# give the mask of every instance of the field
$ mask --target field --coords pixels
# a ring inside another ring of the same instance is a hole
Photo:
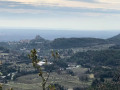
[[[42,90],[40,82],[41,82],[41,78],[37,75],[39,74],[31,74],[23,76],[22,76],[18,78],[17,79],[16,81],[12,81],[6,84],[5,87],[8,88],[13,87],[14,89],[15,90]],[[66,88],[70,89],[76,87],[81,87],[79,86],[85,87],[90,85],[91,83],[90,79],[88,82],[86,82],[80,81],[78,77],[76,76],[72,76],[68,74],[64,74],[58,75],[58,74],[54,72],[52,73],[51,74],[48,81],[47,86],[50,84],[55,83],[59,84],[65,87]],[[87,70],[82,68],[81,69],[83,73],[83,70]],[[78,70],[78,69],[79,68],[75,69]],[[5,88],[4,90],[6,90]]]

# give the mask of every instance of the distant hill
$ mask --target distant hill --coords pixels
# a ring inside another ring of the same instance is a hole
[[[120,34],[113,37],[108,39],[92,38],[57,38],[52,41],[44,39],[44,38],[38,35],[33,39],[29,40],[25,39],[27,40],[22,40],[15,42],[0,42],[0,46],[2,47],[6,47],[12,49],[19,49],[17,50],[21,49],[25,49],[24,48],[28,49],[32,49],[34,48],[39,49],[37,48],[44,49],[62,49],[75,48],[84,47],[88,47],[96,45],[106,44],[111,43],[116,44],[120,44]]]
[[[120,44],[120,34],[119,34],[115,36],[113,36],[113,37],[108,39],[108,41],[112,42],[110,43]]]
[[[41,48],[42,49],[49,48],[49,43],[50,41],[45,39],[38,35],[33,39],[29,40],[21,40],[19,43],[18,41],[17,48],[25,48],[30,49],[37,48],[35,49]]]
[[[113,66],[120,65],[120,50],[115,50],[107,49],[109,50],[95,51],[91,51],[83,52],[79,52],[73,55],[73,56],[68,59],[68,62],[75,62],[79,64],[83,64],[81,65],[85,64],[89,64],[90,66],[93,65],[106,65],[104,66],[109,65]]]
[[[103,44],[107,43],[107,40],[103,39],[93,38],[57,38],[59,39],[55,39],[55,40],[50,43],[52,44],[50,44],[52,48],[59,49],[71,48],[82,47],[91,46],[96,45]]]
[[[24,43],[20,43],[17,47],[17,48],[21,48],[22,47],[30,49],[34,48],[38,49],[36,48],[47,49],[51,49],[49,48],[54,49],[65,49],[72,48],[83,47],[96,45],[105,44],[107,43],[107,40],[103,39],[95,38],[59,38],[55,39],[52,41],[47,40],[38,35],[35,37],[35,38],[26,42],[24,42],[24,39],[23,41]]]
[[[47,40],[43,38],[39,35],[38,34],[35,38],[35,39],[30,40],[30,42],[40,42],[38,43],[42,42],[41,43],[46,41]]]

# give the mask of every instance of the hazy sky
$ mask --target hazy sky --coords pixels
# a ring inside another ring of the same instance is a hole
[[[75,30],[120,30],[120,0],[0,0],[0,28],[32,28],[41,29],[52,29]]]

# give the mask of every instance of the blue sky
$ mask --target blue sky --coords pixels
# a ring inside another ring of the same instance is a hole
[[[10,28],[27,29],[31,28],[32,29],[42,29],[65,30],[120,30],[120,0],[0,0],[0,28],[5,28],[9,29]]]

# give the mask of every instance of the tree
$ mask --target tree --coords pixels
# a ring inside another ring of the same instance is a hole
[[[45,90],[46,90],[46,84],[49,78],[50,74],[51,71],[46,72],[47,76],[46,78],[43,72],[45,71],[42,70],[42,66],[38,65],[38,62],[41,60],[39,59],[38,58],[36,49],[34,49],[30,51],[32,52],[28,55],[31,60],[32,60],[33,66],[33,67],[39,71],[39,75],[42,79],[42,89]],[[52,50],[52,55],[54,58],[55,59],[59,57],[58,53],[56,51],[55,54]],[[55,90],[54,87],[55,86],[51,86],[51,85],[47,87],[51,88],[51,90]],[[45,64],[47,65],[47,61],[48,62],[46,58],[45,60]]]
[[[2,90],[2,84],[0,84],[0,90]]]
[[[0,90],[3,90],[3,85],[4,84],[0,83]],[[0,62],[0,67],[3,67],[2,66],[2,62]],[[9,88],[11,89],[7,89],[9,90],[13,90],[13,88]],[[0,69],[1,69],[2,68],[0,68]]]

